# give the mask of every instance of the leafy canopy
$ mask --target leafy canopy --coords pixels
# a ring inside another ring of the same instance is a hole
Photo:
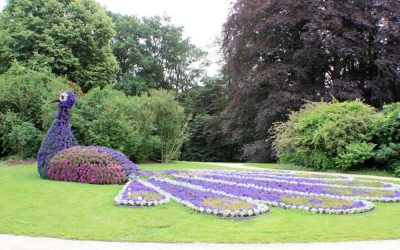
[[[386,103],[400,101],[400,21],[400,2],[388,0],[376,1],[371,0],[339,1],[330,0],[324,1],[272,0],[266,1],[238,0],[234,5],[230,15],[224,26],[223,51],[232,80],[232,90],[229,96],[230,102],[226,110],[228,121],[225,125],[232,138],[244,146],[245,151],[254,153],[249,155],[249,159],[270,160],[272,153],[268,136],[268,129],[274,121],[284,120],[289,110],[298,110],[305,101],[332,100],[332,96],[341,101],[347,100],[362,99],[367,103],[380,108]]]
[[[56,75],[65,76],[70,80],[78,83],[85,92],[96,86],[104,86],[111,83],[115,78],[117,67],[116,60],[112,53],[110,46],[111,39],[114,35],[113,23],[100,6],[93,0],[83,0],[79,1],[67,0],[51,0],[41,1],[19,0],[10,0],[0,15],[0,73],[5,72],[11,65],[12,61],[16,60],[30,69],[39,70],[47,69]]]
[[[127,94],[135,95],[147,92],[151,89],[160,89],[160,88],[182,92],[187,90],[199,84],[201,77],[204,73],[204,67],[206,64],[205,57],[206,53],[191,43],[189,39],[183,37],[183,28],[171,25],[167,17],[162,18],[158,16],[140,19],[134,16],[129,16],[111,13],[109,13],[115,24],[116,34],[112,41],[112,49],[119,65],[118,78],[114,88],[122,90]]]

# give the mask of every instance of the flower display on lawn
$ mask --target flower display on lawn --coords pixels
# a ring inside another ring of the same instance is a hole
[[[93,146],[83,147],[79,146],[75,146],[64,150],[57,154],[50,160],[48,168],[48,178],[52,180],[79,182],[95,184],[120,184],[125,183],[128,179],[127,173],[131,173],[133,170],[123,159],[114,156],[124,156],[120,153],[106,148]]]
[[[127,183],[122,190],[114,200],[115,205],[130,206],[154,206],[166,203],[170,200],[170,197],[162,194],[154,188],[149,187],[149,185],[139,180],[137,181],[131,181]]]
[[[251,171],[204,169],[193,169],[189,170],[172,170],[148,172],[145,179],[140,181],[144,185],[152,188],[161,194],[174,200],[199,212],[228,217],[238,217],[259,215],[268,212],[267,205],[289,209],[298,209],[323,214],[350,214],[368,212],[376,206],[370,201],[395,202],[400,202],[400,186],[392,183],[375,181],[361,181],[346,177],[325,176],[301,174],[289,171]]]
[[[268,212],[269,210],[268,206],[257,202],[248,197],[245,198],[232,195],[219,190],[214,190],[197,185],[194,185],[189,183],[181,182],[170,179],[150,178],[146,182],[159,189],[158,190],[162,193],[170,197],[174,200],[199,212],[225,217],[241,217],[259,215]]]
[[[63,92],[51,102],[58,102],[58,110],[56,119],[48,131],[46,136],[43,141],[37,157],[38,171],[41,178],[47,179],[88,183],[95,184],[118,184],[126,182],[129,175],[137,175],[140,169],[122,153],[112,149],[98,146],[91,146],[85,147],[79,146],[72,132],[70,122],[71,110],[76,100],[73,92]]]
[[[43,141],[39,150],[37,158],[37,162],[38,172],[41,178],[48,179],[48,165],[50,161],[55,155],[61,151],[70,147],[78,145],[78,144],[72,132],[70,122],[71,113],[71,109],[75,102],[75,95],[71,92],[66,92],[59,95],[58,100],[54,99],[53,102],[59,102],[58,106],[58,110],[55,121],[49,129]]]

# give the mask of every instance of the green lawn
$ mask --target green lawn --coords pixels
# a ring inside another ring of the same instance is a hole
[[[317,215],[302,211],[271,208],[272,212],[256,218],[243,220],[223,219],[208,215],[199,214],[174,202],[157,207],[149,208],[122,208],[113,206],[113,199],[123,186],[115,185],[96,185],[49,181],[39,179],[34,164],[14,167],[0,167],[0,233],[54,237],[61,238],[118,241],[186,242],[298,242],[388,239],[400,238],[400,204],[386,204],[378,203],[375,210],[368,213],[342,216],[336,215]],[[147,164],[139,166],[148,169],[173,168],[207,168],[213,166],[194,163],[181,162],[167,165],[159,164]]]

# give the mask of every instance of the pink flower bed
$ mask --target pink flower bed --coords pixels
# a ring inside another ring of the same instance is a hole
[[[63,150],[52,158],[49,164],[48,175],[49,179],[56,180],[87,183],[96,184],[118,184],[125,183],[128,179],[125,169],[117,161],[113,159],[111,155],[103,150],[95,147],[82,147],[76,146]]]

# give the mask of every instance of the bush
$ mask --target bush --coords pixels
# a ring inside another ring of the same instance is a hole
[[[8,111],[4,113],[0,113],[0,145],[2,146],[2,150],[0,151],[0,155],[9,155],[16,154],[16,152],[13,147],[13,142],[11,138],[11,133],[15,127],[16,127],[23,123],[23,122],[19,116],[20,115],[11,111]]]
[[[100,147],[84,147],[76,146],[64,150],[53,157],[49,164],[48,175],[48,179],[96,184],[120,184],[125,182],[128,180],[127,173],[121,163],[116,160],[109,152]]]
[[[360,142],[362,143],[350,143],[349,145],[345,146],[345,148],[342,152],[338,154],[336,161],[337,166],[341,168],[343,170],[345,170],[353,166],[355,166],[361,164],[368,159],[372,158],[374,154],[373,150],[376,145],[372,143]]]
[[[135,96],[136,97],[127,96],[121,91],[115,90],[110,87],[103,88],[105,89],[94,88],[78,101],[73,109],[71,121],[73,132],[80,145],[101,145],[121,151],[134,161],[140,161],[146,159],[170,159],[175,158],[178,154],[183,141],[187,136],[187,130],[181,133],[181,130],[185,128],[186,118],[182,108],[171,93],[163,90],[155,91],[151,92],[151,95]],[[54,119],[56,110],[47,104],[42,107],[46,126],[49,126]]]
[[[38,151],[39,150],[44,133],[36,128],[32,123],[28,122],[23,122],[22,124],[15,127],[13,129],[9,135],[9,143],[13,151],[17,153],[20,158],[35,158]]]
[[[18,114],[23,121],[28,121],[35,125],[35,127],[40,128],[42,127],[42,121],[41,108],[43,104],[48,102],[55,97],[58,93],[63,92],[71,88],[68,84],[66,79],[60,77],[56,77],[50,73],[46,72],[39,72],[27,69],[21,66],[17,63],[14,63],[8,71],[0,76],[0,113],[11,111]]]
[[[9,70],[0,76],[0,144],[2,147],[0,154],[2,156],[18,154],[21,157],[34,157],[40,145],[40,141],[43,135],[42,129],[44,123],[41,111],[42,104],[49,102],[58,93],[73,88],[64,78],[56,77],[50,73],[46,72],[40,72],[29,70],[15,62]],[[76,87],[75,90],[80,91]]]
[[[184,109],[178,102],[172,92],[164,90],[153,90],[148,97],[144,96],[146,108],[155,113],[155,121],[154,126],[160,142],[160,153],[162,162],[167,163],[171,160],[177,158],[180,154],[180,150],[184,142],[188,139],[189,133],[188,122],[188,118],[185,116]]]
[[[377,140],[380,144],[379,148],[375,153],[374,158],[380,163],[384,166],[387,166],[390,170],[394,171],[396,175],[400,176],[400,103],[393,103],[384,106],[383,111],[384,117],[378,127]]]
[[[353,168],[362,164],[373,156],[373,150],[375,146],[373,139],[378,130],[379,122],[382,118],[382,115],[378,113],[371,107],[359,101],[350,101],[338,103],[310,102],[305,105],[297,112],[291,113],[287,122],[283,123],[277,123],[272,130],[275,140],[273,144],[279,158],[282,163],[291,163],[319,169],[337,168],[344,169]]]

